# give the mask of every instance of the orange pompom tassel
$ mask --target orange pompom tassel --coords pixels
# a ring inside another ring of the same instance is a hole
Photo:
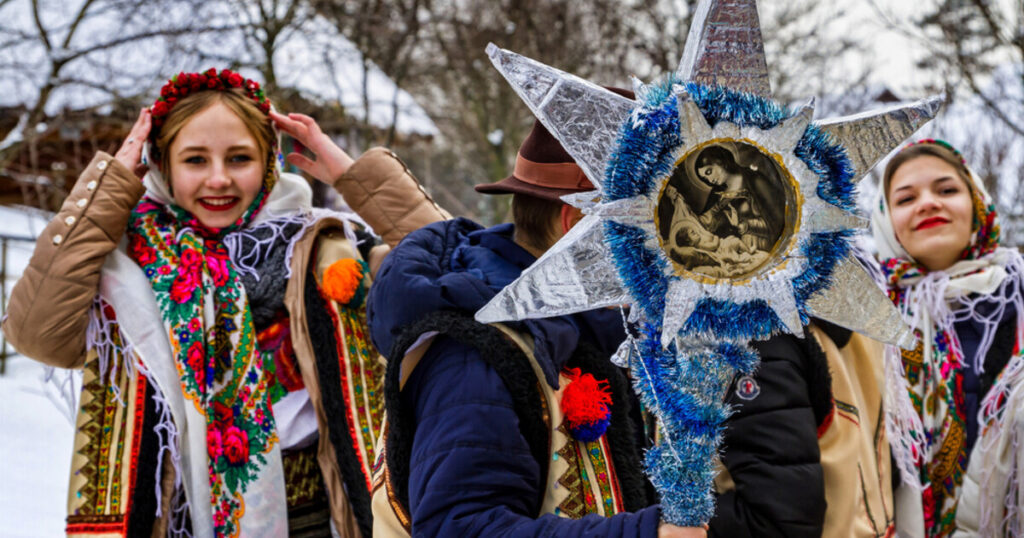
[[[324,271],[322,286],[323,291],[327,297],[341,304],[347,304],[357,295],[363,282],[366,270],[364,263],[359,260],[347,258],[336,261]]]

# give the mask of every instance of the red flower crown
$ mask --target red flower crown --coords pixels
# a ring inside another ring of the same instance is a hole
[[[271,104],[258,83],[228,69],[224,69],[219,72],[213,67],[202,73],[180,73],[171,78],[161,89],[160,95],[151,108],[151,115],[155,132],[166,120],[167,116],[178,101],[196,92],[208,90],[217,90],[222,91],[234,88],[243,88],[247,94],[265,114],[269,113]]]

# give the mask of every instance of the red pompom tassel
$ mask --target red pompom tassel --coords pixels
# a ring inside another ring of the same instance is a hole
[[[575,438],[589,442],[597,439],[603,434],[609,423],[612,400],[607,381],[595,379],[592,374],[582,374],[578,368],[564,370],[563,374],[570,379],[562,394],[561,407],[569,429]]]

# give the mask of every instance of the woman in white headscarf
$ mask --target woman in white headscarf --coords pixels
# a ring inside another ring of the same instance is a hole
[[[1017,536],[1024,532],[1024,361],[1020,348],[1024,340],[1024,304],[1022,283],[1024,263],[1018,251],[999,247],[1000,229],[992,200],[957,150],[944,141],[927,139],[908,146],[890,160],[886,168],[879,199],[873,210],[872,225],[889,294],[919,338],[916,350],[890,350],[886,357],[887,429],[902,481],[897,493],[897,527],[901,536]]]
[[[294,137],[313,157],[290,153],[287,161],[341,192],[356,213],[396,244],[406,232],[446,217],[390,151],[373,149],[354,163],[308,116],[276,114],[258,83],[226,69],[179,74],[166,83],[153,107],[144,110],[116,156],[98,152],[38,240],[25,273],[13,289],[3,332],[21,353],[53,367],[83,369],[68,506],[67,535],[236,537],[325,536],[368,538],[372,532],[369,479],[381,426],[383,365],[368,339],[364,304],[374,265],[388,251],[357,226],[356,215],[314,209],[307,180],[283,171],[277,127]]]

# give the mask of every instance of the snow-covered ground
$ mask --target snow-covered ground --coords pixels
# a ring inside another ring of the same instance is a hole
[[[43,381],[45,370],[41,364],[21,356],[15,355],[6,359],[6,371],[0,378],[0,537],[50,537],[63,535],[73,438],[73,419],[66,404],[61,404],[54,385]],[[34,212],[8,207],[0,207],[0,234],[23,237],[37,236],[48,220]],[[34,244],[30,242],[14,241],[8,243],[6,285],[8,292],[28,263]]]
[[[43,382],[44,368],[41,364],[21,356],[7,358],[6,373],[0,376],[0,537],[54,537],[63,535],[73,439],[73,426],[69,417],[65,416],[52,398],[53,393],[50,385]]]

